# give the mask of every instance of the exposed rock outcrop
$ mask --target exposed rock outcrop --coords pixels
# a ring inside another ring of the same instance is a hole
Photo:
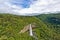
[[[26,26],[18,33],[23,33],[29,30],[29,28],[30,24]],[[33,24],[30,26],[33,28],[37,27]]]

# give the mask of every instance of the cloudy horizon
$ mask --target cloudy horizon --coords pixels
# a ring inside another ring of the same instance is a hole
[[[27,15],[31,14],[35,15],[35,13],[40,14],[47,12],[55,12],[59,11],[60,13],[60,0],[7,0],[3,1],[5,0],[0,0],[0,13],[7,13],[19,15]]]

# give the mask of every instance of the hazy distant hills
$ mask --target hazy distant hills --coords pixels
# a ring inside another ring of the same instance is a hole
[[[60,14],[60,12],[58,11],[56,12],[50,12],[38,13],[23,13],[25,14],[21,13],[23,14],[19,13],[21,14],[15,13],[0,13],[1,14],[8,14],[13,15],[24,16],[37,16],[43,14]]]
[[[26,32],[22,34],[18,33],[22,30],[21,29],[25,28],[23,27],[31,23],[35,23],[36,27],[37,28],[33,29],[33,33],[34,31],[38,38],[38,40],[60,40],[60,13],[56,13],[58,14],[43,14],[35,16],[20,16],[9,14],[0,14],[0,40],[35,40],[33,37],[29,36],[29,31]]]

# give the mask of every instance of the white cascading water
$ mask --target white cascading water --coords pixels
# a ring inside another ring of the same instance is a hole
[[[33,36],[32,29],[31,23],[30,25],[30,29],[29,27],[30,35],[31,36]]]

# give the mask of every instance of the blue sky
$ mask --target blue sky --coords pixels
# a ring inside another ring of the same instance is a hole
[[[35,15],[35,13],[40,14],[47,12],[45,13],[51,12],[55,12],[59,11],[60,13],[60,0],[0,0],[0,13],[7,13],[19,15],[28,15],[32,14]]]
[[[30,1],[32,0],[12,0],[12,2],[11,3],[15,5],[20,6],[23,8],[29,8],[31,3],[35,1],[36,0]]]

